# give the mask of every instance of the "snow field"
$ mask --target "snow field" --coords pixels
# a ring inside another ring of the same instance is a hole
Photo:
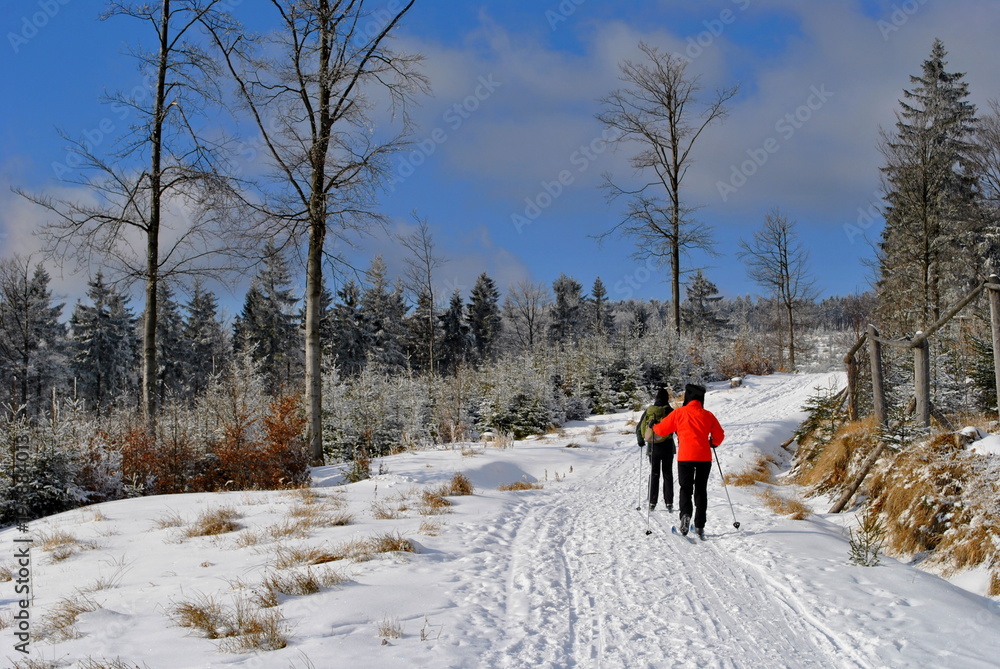
[[[315,505],[354,517],[348,526],[314,525],[299,535],[279,536],[303,514],[310,496],[291,492],[197,494],[124,500],[61,514],[31,524],[34,589],[33,632],[40,633],[46,613],[83,589],[100,608],[79,615],[71,638],[58,641],[33,639],[33,656],[73,667],[86,658],[115,659],[150,667],[694,667],[990,667],[1000,665],[1000,606],[938,577],[886,558],[878,568],[849,565],[843,518],[819,514],[798,522],[770,514],[752,488],[728,488],[742,529],[737,532],[716,469],[709,483],[708,542],[691,544],[669,534],[676,518],[660,508],[652,513],[647,537],[645,511],[635,512],[648,470],[624,413],[571,424],[559,434],[517,442],[511,449],[471,446],[407,453],[379,460],[373,479],[342,487],[335,466],[314,470]],[[726,472],[741,470],[763,454],[784,463],[789,457],[780,447],[798,424],[805,399],[839,375],[748,377],[741,388],[712,388],[706,401],[728,433],[717,453]],[[178,603],[209,596],[228,606],[239,597],[249,598],[270,573],[334,569],[348,580],[310,595],[279,596],[277,609],[288,626],[288,647],[258,654],[220,652],[219,643],[178,625],[169,613]],[[410,540],[416,553],[378,553],[368,559],[278,570],[280,552],[305,547],[332,552],[349,541],[388,534]],[[427,516],[419,513],[420,492],[446,483],[456,471],[466,474],[476,488],[473,496],[451,497],[451,513]],[[239,530],[211,537],[182,536],[201,512],[222,507],[237,510]],[[40,539],[61,532],[76,539],[61,560],[39,546]],[[496,486],[521,480],[543,484],[539,490],[500,492]],[[2,607],[12,607],[14,589],[5,584]],[[20,658],[9,642],[2,650],[9,664]],[[17,531],[7,528],[0,537],[10,548]],[[386,627],[398,629],[400,637],[380,638]]]

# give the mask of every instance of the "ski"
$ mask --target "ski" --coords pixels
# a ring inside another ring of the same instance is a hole
[[[683,535],[679,532],[676,526],[672,526],[671,533],[679,538],[683,539],[687,541],[692,544],[696,543],[693,537],[689,536]]]

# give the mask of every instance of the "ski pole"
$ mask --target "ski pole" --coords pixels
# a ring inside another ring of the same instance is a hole
[[[650,457],[650,468],[649,479],[647,487],[647,503],[651,498],[651,489],[650,489],[652,482],[652,462]],[[648,537],[652,532],[649,528],[650,517],[651,509],[651,504],[647,504],[646,530],[645,533]]]
[[[715,454],[715,449],[712,447],[712,455],[718,467],[724,490],[726,494],[734,521],[733,524],[734,528],[738,530],[740,527],[740,523],[736,519],[735,513],[725,480],[723,472],[721,468],[721,464],[718,458]]]
[[[638,494],[637,501],[636,511],[641,511],[642,497],[642,479],[641,474],[642,468],[642,464],[641,460],[643,447],[638,447],[639,455],[639,467],[637,471],[637,480],[639,488]]]

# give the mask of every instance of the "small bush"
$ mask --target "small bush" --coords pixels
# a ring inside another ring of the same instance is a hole
[[[428,490],[423,492],[421,496],[421,503],[420,511],[421,515],[436,515],[444,513],[449,513],[452,502],[445,497],[443,491],[439,489],[437,490]]]
[[[416,552],[415,548],[409,540],[405,539],[396,533],[387,533],[374,536],[370,540],[370,545],[373,553],[401,552]]]
[[[377,632],[379,637],[384,639],[389,638],[401,638],[403,635],[403,631],[398,619],[396,618],[389,618],[387,617],[377,624]]]
[[[338,555],[325,549],[317,547],[305,547],[288,549],[282,548],[278,550],[275,566],[279,569],[286,569],[304,565],[317,565],[331,562],[342,559],[342,555]]]
[[[453,496],[459,496],[472,495],[474,492],[474,488],[468,477],[461,473],[456,472],[452,477],[447,487],[446,495]]]
[[[756,462],[747,469],[733,474],[727,474],[725,477],[726,484],[738,487],[745,487],[755,485],[758,483],[774,483],[774,478],[770,468],[770,461],[761,456]]]
[[[80,614],[98,611],[102,607],[98,602],[81,594],[74,597],[61,599],[50,609],[43,621],[46,636],[51,634],[58,641],[76,638],[76,633],[74,627]]]
[[[812,513],[808,506],[798,499],[782,497],[771,489],[767,489],[758,495],[767,507],[777,514],[790,517],[794,520],[804,520]]]
[[[518,481],[508,484],[502,484],[498,486],[498,490],[503,491],[518,491],[540,489],[543,487],[543,483],[539,482]]]
[[[286,626],[279,611],[275,609],[265,609],[246,599],[237,599],[234,607],[227,607],[210,597],[204,596],[198,599],[177,604],[172,607],[171,615],[179,626],[193,628],[202,632],[207,638],[225,640],[221,648],[229,652],[238,653],[259,650],[276,650],[287,646]]]
[[[241,528],[234,520],[240,517],[237,511],[231,507],[220,507],[215,509],[206,510],[198,517],[193,525],[186,530],[185,536],[189,538],[204,536],[213,536],[235,531]]]
[[[880,553],[886,537],[886,531],[884,526],[876,513],[869,509],[863,515],[859,516],[859,527],[850,529],[850,561],[858,566],[874,567],[880,563]]]

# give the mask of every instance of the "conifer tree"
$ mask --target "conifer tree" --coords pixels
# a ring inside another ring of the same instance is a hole
[[[439,349],[441,336],[440,326],[433,303],[432,293],[421,289],[417,297],[417,301],[413,313],[406,319],[407,356],[414,370],[433,372],[436,368],[436,359],[441,358]]]
[[[583,330],[583,306],[582,285],[576,280],[562,273],[553,284],[553,291],[555,298],[551,313],[551,322],[549,328],[550,340],[562,347],[578,340]]]
[[[29,414],[35,414],[41,411],[51,388],[57,384],[65,366],[66,327],[58,321],[64,305],[52,303],[52,294],[49,288],[50,276],[40,262],[29,277],[29,263],[16,256],[0,262],[0,377],[9,380],[10,386],[0,387],[0,400],[6,397],[17,406],[25,405]]]
[[[693,332],[702,335],[707,331],[712,331],[724,324],[724,320],[718,315],[717,305],[722,299],[716,285],[705,277],[701,269],[698,269],[686,288],[686,303],[682,309],[685,322]]]
[[[440,317],[441,326],[440,361],[440,370],[445,373],[453,373],[466,359],[469,353],[471,340],[470,329],[463,319],[464,305],[459,291],[455,290],[450,299],[448,307]]]
[[[370,329],[363,315],[361,305],[361,290],[355,281],[349,280],[337,293],[338,301],[331,310],[331,335],[327,342],[326,354],[334,359],[336,367],[343,376],[353,376],[361,372],[365,365],[366,357],[371,346]]]
[[[502,329],[502,322],[499,306],[499,292],[493,280],[484,272],[478,278],[471,292],[467,312],[467,319],[473,344],[476,361],[482,361],[492,359],[496,352],[496,348]]]
[[[302,352],[301,339],[296,322],[294,308],[297,301],[294,296],[289,269],[283,256],[270,239],[264,249],[264,264],[247,293],[242,311],[236,320],[234,331],[234,351],[253,350],[254,357],[262,363],[262,370],[267,380],[268,391],[273,392],[294,378],[300,378]]]
[[[947,72],[943,42],[934,40],[929,60],[924,61],[921,76],[910,76],[913,88],[904,92],[893,133],[884,131],[880,148],[886,162],[882,168],[886,223],[881,236],[878,287],[882,312],[898,329],[909,330],[934,321],[939,317],[952,292],[965,289],[964,284],[974,278],[974,270],[961,250],[974,240],[977,215],[975,209],[977,179],[973,165],[971,140],[977,123],[975,107],[968,100],[968,86],[962,73]]]
[[[390,286],[388,278],[388,269],[381,256],[375,256],[367,273],[371,284],[364,292],[361,299],[361,314],[365,322],[369,327],[369,344],[368,351],[371,359],[380,364],[386,372],[390,373],[406,367],[403,337],[404,320],[406,309],[401,288],[397,286]]]
[[[184,320],[172,289],[165,280],[158,283],[158,295],[157,302],[159,311],[156,328],[158,404],[162,406],[168,395],[179,396],[184,395],[186,375],[186,361],[188,346],[184,339]]]
[[[587,333],[603,336],[609,336],[613,331],[613,320],[606,288],[600,277],[596,277],[592,287],[590,297],[586,301],[587,316],[586,321],[586,327]]]
[[[92,304],[77,303],[70,321],[72,336],[71,350],[72,354],[71,368],[74,374],[78,396],[94,409],[100,411],[122,396],[135,390],[137,383],[137,355],[136,318],[129,307],[125,296],[104,282],[103,274],[99,271],[88,285],[87,295]]]
[[[208,386],[210,376],[221,372],[227,365],[230,359],[229,350],[230,344],[218,315],[218,300],[212,292],[205,290],[201,281],[195,281],[191,298],[185,306],[187,315],[183,328],[184,340],[187,347],[185,371],[185,386],[190,394],[198,398]]]

